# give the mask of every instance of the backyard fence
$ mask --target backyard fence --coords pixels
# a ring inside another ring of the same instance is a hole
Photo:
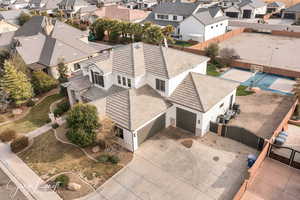
[[[269,152],[269,157],[275,160],[277,160],[285,164],[295,168],[300,169],[300,152],[292,148],[288,147],[280,146],[273,144],[271,144]]]

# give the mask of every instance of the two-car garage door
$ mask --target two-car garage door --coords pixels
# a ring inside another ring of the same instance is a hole
[[[145,141],[145,140],[154,135],[165,128],[166,120],[166,116],[167,115],[163,114],[152,122],[144,126],[144,127],[137,131],[138,145],[139,145]]]
[[[196,114],[183,109],[177,107],[176,110],[176,126],[182,129],[192,133],[195,133],[196,129],[196,118],[197,118]]]

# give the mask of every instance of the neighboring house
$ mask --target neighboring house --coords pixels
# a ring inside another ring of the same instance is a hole
[[[135,2],[127,2],[129,3],[125,3],[124,5],[126,8],[133,9],[138,9],[138,4]]]
[[[11,9],[25,9],[29,7],[29,0],[16,0],[13,4],[9,6]]]
[[[88,2],[84,0],[63,0],[59,3],[58,4],[58,9],[64,12],[67,17],[73,17],[74,14],[78,12],[78,10],[82,8],[87,7],[89,6]]]
[[[251,18],[251,19],[265,15],[267,11],[267,7],[265,3],[260,0],[244,0],[240,3],[238,4],[230,7],[224,10],[226,16],[233,18],[243,18],[247,19]]]
[[[89,19],[91,15],[91,13],[95,12],[98,9],[96,5],[88,5],[90,6],[80,8],[76,13],[76,17],[80,19],[85,21],[89,21]]]
[[[0,11],[0,20],[3,20],[7,22],[12,24],[19,25],[19,17],[20,17],[22,13],[28,13],[28,11],[23,9],[24,10],[14,10]]]
[[[60,0],[31,0],[29,4],[29,8],[37,10],[45,11],[49,14],[53,13],[53,10],[58,9],[58,5],[56,5],[62,1]]]
[[[9,6],[13,4],[16,0],[2,0],[1,3],[2,6]]]
[[[111,51],[89,59],[79,63],[81,70],[81,74],[72,78],[63,86],[67,87],[69,99],[72,105],[77,102],[87,102],[97,107],[98,113],[101,117],[105,116],[111,119],[116,125],[114,129],[116,134],[123,145],[131,151],[135,151],[145,140],[166,127],[175,126],[193,134],[193,135],[202,136],[209,131],[210,126],[210,122],[216,122],[218,116],[229,110],[235,101],[235,95],[238,83],[206,75],[207,62],[209,58],[174,49],[142,43],[135,43],[115,48]]]
[[[140,9],[150,9],[154,7],[156,4],[157,6],[157,0],[138,0],[136,1],[138,5],[139,10]]]
[[[148,21],[163,27],[168,25],[172,25],[175,29],[173,36],[178,37],[180,36],[180,26],[179,26],[182,21],[193,14],[195,14],[201,6],[201,2],[189,3],[184,3],[179,0],[178,0],[174,2],[162,2],[155,6],[152,11],[149,15],[144,21],[144,23]]]
[[[285,4],[281,2],[279,2],[273,1],[275,2],[268,3],[267,6],[267,13],[279,12],[284,9],[285,9]]]
[[[129,9],[125,7],[117,5],[111,5],[109,6],[104,6],[91,13],[90,17],[90,21],[92,22],[96,20],[98,18],[105,18],[114,19],[122,21],[135,22],[139,22],[145,19],[149,14],[149,12],[141,10],[134,9]]]
[[[180,23],[180,35],[183,41],[184,40],[192,40],[200,42],[202,42],[221,35],[226,33],[228,25],[228,18],[224,16],[223,12],[220,8],[216,7],[210,7],[208,8],[201,8],[194,14],[184,20]]]
[[[4,20],[0,20],[0,34],[8,32],[16,31],[19,27],[18,25],[14,24],[11,23]]]
[[[219,0],[218,6],[222,8],[223,9],[224,9],[234,6],[239,5],[237,4],[241,3],[241,0],[221,0],[220,2]]]
[[[282,17],[286,19],[287,19],[299,20],[300,18],[300,3],[296,4],[295,5],[290,7],[283,11],[283,13]]]
[[[101,45],[97,43],[88,42],[88,34],[59,21],[54,19],[41,16],[35,16],[16,31],[14,32],[9,32],[1,34],[0,39],[0,48],[7,48],[13,52],[18,53],[31,70],[42,70],[56,78],[58,78],[57,64],[62,60],[67,66],[70,73],[79,69],[77,63],[90,57],[99,55],[100,52],[110,49],[110,46],[105,45]]]

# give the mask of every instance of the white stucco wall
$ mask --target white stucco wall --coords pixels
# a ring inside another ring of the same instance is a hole
[[[210,121],[215,122],[216,122],[217,117],[222,114],[226,114],[224,113],[229,109],[230,105],[230,99],[232,95],[233,97],[232,105],[235,101],[236,95],[236,90],[234,90],[220,101],[208,111],[206,113],[202,113],[202,124],[201,129],[203,133],[205,133],[209,131],[210,123]],[[224,104],[221,109],[220,106],[221,104]]]
[[[219,36],[226,33],[226,32],[228,25],[228,21],[227,19],[207,26],[205,28],[205,33],[204,40],[206,41],[218,36]]]
[[[224,20],[213,24],[207,25],[205,26],[192,16],[190,16],[182,22],[180,24],[180,31],[183,40],[194,40],[200,42],[202,42],[226,33],[227,28],[228,24],[228,20]],[[218,16],[220,16],[223,14],[219,11]],[[199,35],[199,37],[195,36],[191,36],[194,35]]]

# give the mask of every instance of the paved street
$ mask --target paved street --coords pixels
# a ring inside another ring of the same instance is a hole
[[[246,164],[247,154],[257,152],[246,146],[232,140],[210,133],[204,138],[194,138],[192,148],[185,148],[181,143],[182,139],[174,139],[169,135],[184,134],[177,129],[172,129],[160,133],[146,141],[137,151],[132,162],[97,190],[97,194],[91,195],[84,199],[93,200],[105,199],[114,200],[172,200],[211,200],[215,199],[230,200],[238,190],[242,182],[247,169]]]

